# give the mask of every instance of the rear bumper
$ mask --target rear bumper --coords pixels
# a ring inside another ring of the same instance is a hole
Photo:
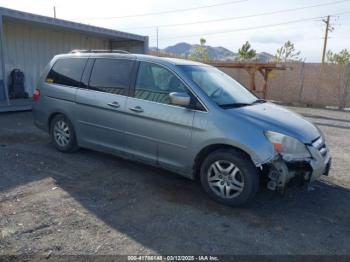
[[[49,131],[47,118],[46,114],[47,113],[43,111],[38,109],[38,108],[34,106],[32,111],[33,115],[33,120],[35,125],[40,129],[47,132]]]

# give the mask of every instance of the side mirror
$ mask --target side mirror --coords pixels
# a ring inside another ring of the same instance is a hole
[[[173,105],[183,106],[186,107],[190,105],[191,98],[190,97],[187,93],[183,92],[173,92],[169,94],[170,99],[170,103]]]

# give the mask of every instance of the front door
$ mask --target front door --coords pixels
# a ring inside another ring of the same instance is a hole
[[[194,114],[193,110],[170,104],[169,93],[174,92],[189,92],[180,79],[169,70],[159,65],[141,61],[136,78],[133,92],[133,96],[127,99],[126,109],[127,113],[125,132],[126,136],[126,150],[138,158],[176,170],[184,170],[185,154],[191,143],[192,127]]]
[[[78,89],[76,96],[77,109],[78,135],[80,144],[97,149],[101,149],[105,151],[120,152],[124,150],[124,136],[125,116],[127,95],[131,77],[134,61],[123,59],[96,58],[92,66],[91,76],[86,79],[85,87]]]

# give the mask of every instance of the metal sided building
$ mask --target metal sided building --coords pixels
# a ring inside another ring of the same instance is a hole
[[[147,53],[148,49],[148,37],[129,33],[112,30],[59,19],[32,14],[0,7],[0,112],[31,109],[31,99],[10,99],[9,90],[10,75],[13,69],[20,69],[24,74],[24,85],[26,93],[31,97],[36,87],[37,81],[41,72],[54,55],[63,53],[67,53],[75,49],[119,49],[134,53]]]

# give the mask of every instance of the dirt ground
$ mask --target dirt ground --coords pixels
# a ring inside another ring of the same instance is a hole
[[[315,183],[310,191],[295,187],[289,188],[285,196],[281,196],[262,187],[253,203],[240,208],[232,208],[215,203],[206,196],[198,182],[188,180],[172,173],[108,155],[83,149],[73,154],[62,154],[55,150],[49,141],[48,135],[40,131],[33,125],[31,112],[0,114],[0,255],[18,254],[38,254],[46,256],[53,254],[177,254],[311,254],[315,255],[330,254],[350,254],[350,113],[317,109],[292,108],[317,124],[325,134],[334,159],[330,175]]]

